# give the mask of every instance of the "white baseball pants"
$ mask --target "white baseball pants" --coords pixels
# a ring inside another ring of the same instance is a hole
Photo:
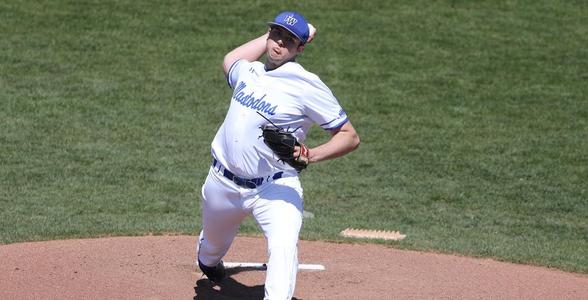
[[[210,168],[207,178],[202,188],[202,228],[198,245],[198,257],[204,265],[214,266],[226,255],[238,231],[240,224],[250,213],[260,226],[267,241],[268,258],[265,286],[265,299],[278,300],[290,300],[294,292],[298,267],[297,243],[302,224],[303,208],[303,193],[301,185],[296,173],[290,174],[252,189],[240,187],[219,173],[214,168]]]

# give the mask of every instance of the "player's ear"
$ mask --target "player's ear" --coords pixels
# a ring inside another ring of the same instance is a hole
[[[297,49],[298,54],[299,54],[303,52],[305,48],[305,44],[300,44]]]

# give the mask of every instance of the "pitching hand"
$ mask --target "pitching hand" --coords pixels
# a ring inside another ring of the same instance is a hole
[[[309,43],[313,40],[316,33],[316,29],[312,24],[308,23],[309,32],[309,36],[307,40],[307,43]]]

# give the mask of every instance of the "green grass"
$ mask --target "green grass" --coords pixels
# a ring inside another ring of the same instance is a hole
[[[588,5],[581,1],[287,1],[280,5],[273,2],[165,1],[10,1],[0,4],[0,226],[0,243],[109,235],[139,235],[149,233],[197,233],[200,225],[199,196],[210,159],[210,143],[228,107],[230,93],[219,66],[228,50],[262,33],[266,22],[282,9],[300,9],[320,32],[299,60],[329,85],[347,111],[363,142],[359,149],[348,156],[310,167],[302,176],[306,207],[316,218],[305,220],[302,238],[340,240],[338,233],[346,227],[399,230],[409,236],[402,242],[385,243],[393,247],[451,253],[547,266],[588,274],[588,48]],[[312,147],[328,138],[316,127],[308,140]],[[244,234],[259,233],[250,219],[241,227]]]

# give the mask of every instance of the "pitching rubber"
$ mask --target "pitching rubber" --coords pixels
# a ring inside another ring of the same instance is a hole
[[[266,270],[268,266],[264,263],[241,262],[224,262],[225,269],[226,268],[248,268],[262,270]],[[299,264],[298,267],[299,271],[300,270],[323,271],[326,268],[322,265],[318,264]]]

